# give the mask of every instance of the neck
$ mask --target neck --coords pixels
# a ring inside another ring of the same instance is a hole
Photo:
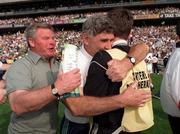
[[[89,46],[84,45],[84,48],[87,53],[93,57],[94,55],[90,50],[88,47]]]

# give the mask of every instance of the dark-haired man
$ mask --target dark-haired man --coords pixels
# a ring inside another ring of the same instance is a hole
[[[145,92],[142,95],[139,90],[135,90],[131,87],[135,87],[138,85],[134,84],[129,86],[127,91],[120,95],[111,96],[105,97],[94,97],[94,99],[90,99],[88,96],[84,96],[73,98],[65,98],[66,105],[65,116],[61,128],[61,134],[87,134],[89,130],[89,119],[87,116],[97,115],[117,109],[128,106],[139,106],[143,105],[145,101],[149,100],[149,91],[146,95],[148,96],[145,100],[144,95]],[[83,45],[78,52],[80,56],[79,57],[78,69],[79,67],[83,78],[83,85],[86,81],[87,71],[89,67],[92,57],[100,50],[106,50],[111,49],[114,38],[114,27],[112,21],[106,16],[100,15],[96,15],[88,18],[83,25],[82,30],[82,41]],[[121,61],[118,60],[110,61],[109,66],[107,73],[109,77],[112,81],[119,81],[126,74],[129,69],[133,66],[127,56]],[[97,78],[100,76],[94,75],[95,80],[100,81]],[[142,45],[142,50],[146,49],[146,45]],[[137,99],[143,101],[137,105]],[[100,89],[96,88],[94,89],[98,91]],[[119,103],[119,106],[116,105],[116,102]],[[144,51],[140,57],[144,55]],[[86,101],[86,103],[90,105],[84,105]],[[125,105],[121,105],[122,101]],[[132,63],[135,64],[135,59]],[[119,99],[115,100],[117,96]],[[141,58],[135,58],[139,60]],[[132,96],[133,93],[136,96]],[[139,52],[136,56],[140,54]]]
[[[115,38],[112,47],[112,49],[108,50],[102,50],[95,54],[92,60],[90,65],[86,82],[84,89],[84,94],[87,95],[99,97],[110,96],[116,95],[125,91],[125,89],[135,81],[138,81],[138,89],[142,89],[145,90],[150,91],[149,84],[149,80],[145,61],[137,64],[134,62],[132,57],[127,54],[130,48],[127,41],[131,31],[133,24],[133,17],[130,11],[128,10],[118,8],[108,12],[108,16],[113,22],[114,26],[114,32]],[[149,111],[144,110],[150,118],[150,123],[145,128],[143,122],[139,122],[142,120],[146,122],[145,119],[147,117],[140,116],[141,113],[139,113],[140,109],[144,109],[144,105],[142,108],[136,108],[132,110],[136,111],[136,118],[131,117],[135,114],[130,114],[126,117],[124,113],[124,108],[128,109],[127,107],[123,107],[119,109],[102,114],[94,116],[93,119],[93,126],[90,132],[92,134],[111,134],[117,129],[121,126],[122,120],[129,116],[129,120],[132,125],[126,126],[127,131],[123,128],[119,129],[121,130],[131,132],[135,132],[146,129],[153,125],[152,112],[152,104],[150,101],[144,104],[149,106]],[[117,59],[122,60],[124,57],[129,58],[134,67],[128,71],[127,76],[120,82],[112,82],[105,73],[108,67],[108,62],[113,59]],[[136,129],[137,124],[144,127],[140,129]],[[121,131],[117,130],[119,131],[115,133],[119,133]],[[134,95],[130,93],[129,95]],[[123,101],[128,101],[127,99]]]

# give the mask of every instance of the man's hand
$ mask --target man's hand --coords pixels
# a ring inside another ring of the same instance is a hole
[[[75,69],[66,73],[61,73],[59,74],[57,79],[55,83],[55,87],[60,91],[57,92],[61,95],[65,93],[73,91],[76,87],[80,86],[81,82],[81,76],[80,71],[79,69]]]
[[[106,73],[108,76],[112,81],[113,82],[118,82],[122,80],[126,75],[129,70],[133,67],[132,63],[130,62],[128,58],[125,58],[120,61],[116,60],[112,60],[109,62],[108,63],[108,69]],[[149,51],[149,46],[143,43],[139,43],[139,44],[134,45],[131,47],[129,52],[128,55],[135,58],[136,60],[136,64],[143,60],[146,56]],[[140,50],[142,51],[139,51]]]
[[[110,78],[112,82],[117,82],[122,81],[122,79],[126,76],[128,71],[133,67],[132,62],[131,64],[128,58],[123,58],[125,59],[119,60],[114,59],[108,62],[108,70],[106,71],[106,75],[107,73],[109,80]]]
[[[3,104],[6,100],[6,90],[4,89],[0,89],[0,104]]]
[[[144,106],[145,103],[151,100],[151,91],[143,90],[141,90],[137,89],[137,82],[135,82],[130,85],[129,86],[122,94],[122,102],[120,102],[124,104],[124,107],[140,107]]]

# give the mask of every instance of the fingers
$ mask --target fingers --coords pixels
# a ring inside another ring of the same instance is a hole
[[[149,91],[138,90],[141,92],[141,95],[139,95],[139,107],[143,107],[145,104],[146,103],[150,101],[151,99],[151,92]]]
[[[72,73],[79,73],[80,71],[80,69],[76,68],[70,71]]]
[[[145,103],[142,103],[138,106],[140,107],[144,107]]]
[[[108,62],[108,70],[106,71],[106,75],[107,73],[109,80],[110,78],[112,82],[118,82],[122,80],[126,75],[127,73],[126,68],[121,62],[121,61],[114,59]]]
[[[80,69],[76,68],[72,70],[65,73],[71,73],[75,74],[80,72]],[[64,74],[63,70],[60,70],[59,72],[59,76],[60,75]]]
[[[112,69],[113,71],[113,65],[112,67],[114,60],[111,60],[107,63],[108,67],[108,71],[107,69],[106,73],[109,77],[111,73],[112,74],[113,73]]]
[[[109,67],[113,64],[113,60],[111,60],[107,63],[108,67]]]
[[[136,81],[134,82],[129,85],[129,86],[134,89],[138,89],[138,82]]]
[[[59,76],[63,74],[63,72],[64,71],[60,70],[58,76],[59,74]]]
[[[55,85],[57,88],[62,90],[61,93],[69,92],[73,91],[76,87],[80,86],[81,82],[81,76],[80,71],[77,67],[76,69],[74,69],[68,72],[64,73],[60,73],[55,83]]]
[[[138,83],[137,81],[133,83],[131,83],[128,87],[126,91],[125,89],[124,95],[126,102],[126,106],[131,107],[143,107],[146,103],[147,102],[151,100],[151,92],[148,90],[139,90],[138,87]]]

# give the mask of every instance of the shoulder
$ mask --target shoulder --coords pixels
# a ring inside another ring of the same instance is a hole
[[[108,60],[112,59],[109,53],[104,50],[98,52],[94,55],[93,60],[100,61],[110,61]]]
[[[32,65],[30,64],[33,64],[24,57],[20,59],[19,59],[12,63],[8,70],[7,69],[8,74],[20,73],[24,72],[22,73],[29,72],[29,70],[31,70]]]

